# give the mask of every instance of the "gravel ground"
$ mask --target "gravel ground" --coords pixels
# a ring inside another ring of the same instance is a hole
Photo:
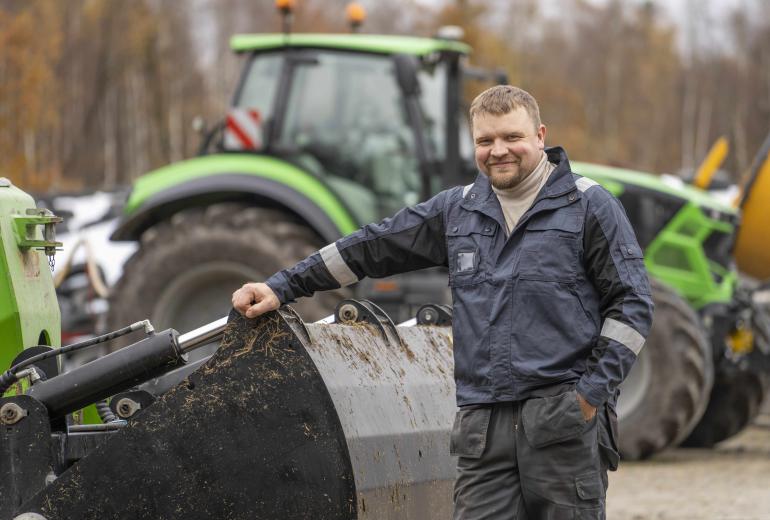
[[[674,519],[770,519],[770,415],[762,415],[751,427],[712,450],[698,449],[678,449],[667,451],[645,462],[622,462],[618,472],[611,473],[607,502],[609,520]]]

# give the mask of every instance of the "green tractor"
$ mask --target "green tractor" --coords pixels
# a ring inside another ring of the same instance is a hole
[[[137,181],[125,207],[125,220],[113,235],[115,240],[142,240],[141,250],[125,265],[125,275],[114,292],[110,323],[122,323],[132,315],[146,313],[159,322],[185,328],[207,322],[229,302],[229,294],[246,280],[261,279],[301,259],[326,244],[368,222],[377,221],[444,188],[473,178],[468,126],[463,125],[461,99],[462,62],[470,47],[458,41],[369,35],[264,34],[233,37],[232,49],[249,56],[228,118],[206,136],[198,157],[151,172]],[[446,298],[446,282],[437,286],[421,275],[405,285],[396,281],[376,282],[361,290],[394,312],[408,293],[411,304]],[[297,305],[306,320],[329,316],[345,292],[337,292]],[[247,135],[250,114],[262,122],[255,134]],[[414,292],[422,284],[424,295]]]
[[[656,306],[652,329],[645,346],[632,371],[622,385],[618,408],[622,454],[627,458],[644,458],[670,446],[709,447],[738,433],[757,416],[765,393],[765,375],[770,367],[770,346],[765,311],[755,297],[762,289],[751,291],[739,277],[735,265],[734,248],[740,221],[740,211],[693,186],[668,184],[659,178],[645,173],[589,164],[574,163],[575,170],[601,183],[622,202],[644,252]]]
[[[454,39],[352,34],[260,34],[233,36],[231,48],[247,58],[228,118],[208,133],[197,157],[158,169],[138,179],[127,202],[124,218],[112,238],[141,243],[112,291],[108,320],[111,329],[149,317],[156,326],[190,330],[219,316],[229,306],[231,292],[246,281],[264,279],[362,225],[383,218],[446,187],[471,182],[476,175],[462,91],[467,79],[502,79],[467,66],[469,46]],[[577,163],[575,169],[601,183],[622,200],[645,251],[657,307],[655,325],[638,364],[622,389],[619,405],[622,454],[628,458],[642,458],[685,441],[706,446],[735,434],[754,417],[763,394],[753,357],[762,353],[748,333],[753,325],[751,298],[742,296],[731,254],[740,213],[696,188],[671,187],[659,179],[642,173]],[[295,306],[307,322],[329,316],[340,299],[353,296],[374,301],[400,322],[424,302],[448,303],[446,274],[439,270],[363,282],[351,289],[322,294]],[[723,426],[725,414],[737,415],[726,430]]]

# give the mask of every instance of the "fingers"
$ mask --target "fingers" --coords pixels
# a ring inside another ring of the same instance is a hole
[[[592,419],[595,415],[598,409],[592,405],[581,395],[577,392],[577,399],[585,420],[588,421]]]
[[[277,309],[278,307],[274,305],[268,298],[264,298],[259,302],[251,306],[245,311],[244,315],[248,318],[254,318],[263,314],[270,311]]]
[[[270,311],[280,308],[280,302],[275,294],[270,287],[263,283],[248,283],[233,293],[232,300],[233,308],[248,318],[253,318]]]
[[[235,309],[242,314],[257,301],[260,299],[259,295],[254,289],[254,284],[246,284],[232,294],[232,304]]]

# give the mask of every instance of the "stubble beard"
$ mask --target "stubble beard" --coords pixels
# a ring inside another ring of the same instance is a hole
[[[488,176],[493,187],[499,190],[508,190],[516,187],[528,177],[533,171],[525,172],[521,169],[521,164],[519,163],[514,171],[510,172],[498,172],[497,174],[493,173],[491,167]]]

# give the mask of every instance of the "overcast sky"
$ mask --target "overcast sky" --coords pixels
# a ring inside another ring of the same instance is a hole
[[[698,10],[702,10],[705,4],[711,16],[717,17],[722,13],[729,12],[737,8],[747,9],[758,0],[654,0],[656,4],[667,12],[671,19],[681,25],[687,18],[688,7],[694,6]],[[539,0],[548,14],[559,14],[559,5],[573,0]],[[446,4],[452,0],[415,0],[421,4],[434,7]],[[640,4],[649,0],[624,0],[630,4]],[[586,0],[595,4],[604,4],[608,0]],[[503,0],[514,5],[517,0]],[[367,0],[364,4],[374,1],[383,1],[381,0]],[[488,0],[494,2],[500,0]]]
[[[703,28],[700,32],[699,45],[730,49],[731,43],[727,37],[727,17],[737,9],[749,11],[761,2],[770,2],[770,0],[652,0],[679,29],[678,33],[681,50],[687,51],[687,32],[692,23],[691,13],[696,13],[699,19],[699,26]],[[562,10],[560,6],[575,0],[539,0],[545,14],[558,19]],[[414,0],[420,4],[431,7],[437,7],[448,3],[454,0]],[[511,5],[515,6],[517,0],[486,0],[491,4],[498,4],[507,8]],[[628,4],[643,4],[649,0],[622,0]],[[609,0],[585,0],[594,4],[605,4]],[[384,0],[363,0],[362,3],[379,2]],[[765,19],[758,22],[766,23]]]
[[[751,4],[752,2],[745,0],[656,0],[655,3],[664,8],[675,16],[681,18],[687,10],[687,5],[690,4],[698,5],[709,4],[712,10],[723,10],[741,6],[746,6]],[[446,4],[449,0],[416,0],[418,3],[429,6],[436,6]],[[572,0],[541,0],[541,3],[553,9],[558,9],[558,4]],[[606,3],[606,0],[587,0],[595,4],[601,4]],[[643,3],[648,0],[626,0],[630,3]],[[516,0],[507,0],[514,4]]]

